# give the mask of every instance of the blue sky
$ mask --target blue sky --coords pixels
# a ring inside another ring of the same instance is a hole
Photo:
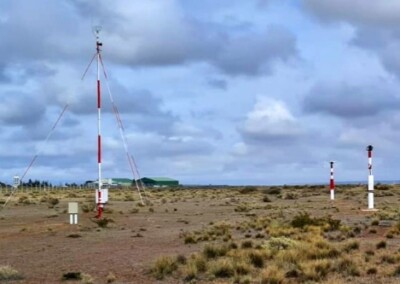
[[[124,124],[129,148],[135,159],[142,176],[170,176],[188,184],[282,184],[327,182],[329,178],[329,160],[336,160],[335,174],[337,181],[366,180],[368,174],[366,145],[375,145],[373,161],[376,180],[398,179],[399,142],[400,76],[400,2],[392,0],[379,1],[255,0],[248,1],[230,0],[212,0],[92,1],[84,0],[60,1],[40,0],[36,1],[8,0],[0,2],[0,134],[0,181],[11,183],[13,175],[23,173],[36,153],[41,153],[26,178],[54,181],[81,182],[97,178],[96,76],[94,65],[81,82],[81,76],[95,51],[95,41],[91,26],[102,25],[103,58],[109,78],[110,87]],[[103,77],[103,172],[105,177],[132,177],[107,93]],[[70,107],[48,142],[44,141],[62,109],[68,103]]]

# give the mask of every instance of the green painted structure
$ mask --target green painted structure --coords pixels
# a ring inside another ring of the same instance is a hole
[[[179,181],[171,178],[163,177],[154,177],[150,178],[148,177],[144,177],[140,179],[146,187],[164,187],[175,186],[179,186]]]
[[[118,186],[127,187],[132,186],[133,179],[123,178],[110,178],[111,182],[110,184],[114,186]]]
[[[102,180],[102,184],[107,187],[128,187],[132,186],[133,181],[132,179],[124,178],[105,178],[103,179]],[[96,181],[89,182],[88,181],[87,186],[93,188],[97,188],[98,184],[98,183],[97,179]]]

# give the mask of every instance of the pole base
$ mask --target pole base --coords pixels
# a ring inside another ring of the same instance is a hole
[[[366,212],[376,212],[380,210],[373,208],[375,209],[361,209],[361,211]]]
[[[102,219],[103,208],[101,204],[99,204],[98,207],[98,213],[96,217],[98,219]]]

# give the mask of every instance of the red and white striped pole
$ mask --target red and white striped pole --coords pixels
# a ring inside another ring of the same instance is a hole
[[[369,173],[368,180],[368,209],[374,209],[374,177],[372,173],[372,153],[373,147],[372,145],[368,145],[366,149],[368,152],[368,169]]]
[[[333,200],[334,200],[335,196],[334,192],[335,188],[334,175],[334,161],[331,161],[330,164],[330,199]]]
[[[96,191],[97,214],[96,218],[101,219],[102,217],[103,210],[102,191],[102,154],[101,131],[101,94],[100,71],[100,55],[102,43],[99,41],[99,37],[100,27],[95,30],[96,34],[96,49],[97,71],[97,97],[98,119],[98,158],[98,188]]]

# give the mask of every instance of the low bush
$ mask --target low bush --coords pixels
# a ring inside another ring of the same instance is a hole
[[[91,203],[84,203],[81,208],[82,208],[82,211],[86,213],[88,213],[94,211],[95,207],[95,203],[89,202]]]
[[[387,244],[386,241],[381,241],[377,243],[376,246],[377,249],[382,249],[386,248]]]
[[[94,282],[94,278],[90,275],[86,273],[82,273],[81,282],[79,283],[84,284],[93,284]]]
[[[241,204],[237,206],[234,210],[236,212],[249,212],[251,210],[249,206],[246,204]]]
[[[256,192],[258,190],[257,187],[253,186],[246,186],[242,188],[238,191],[242,194],[246,194]]]
[[[308,212],[301,212],[294,217],[291,222],[291,225],[296,228],[303,228],[306,226],[315,224],[315,220],[312,218],[310,216]]]
[[[343,247],[343,251],[344,251],[348,253],[352,251],[353,250],[358,250],[359,248],[359,243],[356,241],[352,241],[345,243]]]
[[[22,196],[18,199],[18,203],[26,205],[32,204],[33,202],[27,197],[29,196]]]
[[[113,272],[109,272],[107,276],[106,275],[106,279],[107,283],[111,283],[115,282],[117,278],[116,277],[114,273]]]
[[[208,258],[214,258],[226,255],[226,254],[229,250],[229,248],[225,245],[218,245],[212,244],[208,244],[204,247],[203,252],[204,256]]]
[[[320,260],[316,260],[302,264],[302,270],[304,274],[304,278],[307,280],[310,280],[319,282],[325,278],[328,274],[330,271],[332,267],[332,262],[329,260],[324,259]]]
[[[334,231],[340,229],[341,221],[339,220],[334,219],[333,220],[331,216],[321,217],[323,218],[317,218],[311,217],[309,213],[307,212],[301,212],[294,217],[291,222],[291,225],[296,228],[304,228],[304,227],[313,225],[314,226],[326,226],[326,230],[329,231]]]
[[[245,260],[240,260],[238,261],[234,261],[233,266],[234,264],[234,270],[237,275],[246,275],[250,273],[252,268],[251,267]]]
[[[176,262],[179,264],[186,264],[187,260],[187,259],[184,255],[180,254],[176,256]]]
[[[264,196],[262,200],[262,201],[267,203],[271,202],[271,200],[268,196]]]
[[[378,226],[379,224],[379,220],[378,219],[374,219],[371,223],[372,226]]]
[[[280,187],[270,187],[263,190],[263,192],[264,194],[277,195],[281,194],[282,190],[282,188]]]
[[[164,279],[164,277],[171,274],[176,270],[177,270],[178,266],[175,258],[168,256],[162,256],[156,260],[150,271],[155,278],[159,280],[160,280]]]
[[[253,246],[253,242],[250,240],[246,240],[242,242],[241,247],[241,248],[245,249],[252,248]]]
[[[400,266],[397,266],[394,271],[393,270],[392,276],[399,277],[400,275]]]
[[[192,280],[197,278],[198,272],[197,266],[196,266],[195,262],[191,261],[189,262],[188,262],[186,266],[182,269],[182,274],[184,281],[188,281],[186,282],[192,281]]]
[[[114,221],[113,219],[109,218],[105,218],[101,219],[95,220],[95,222],[99,227],[104,228],[108,227],[109,223],[113,223]]]
[[[297,244],[298,243],[294,240],[290,238],[284,237],[272,237],[267,241],[268,242],[264,245],[268,248],[274,251],[278,251],[281,250],[295,247]]]
[[[269,266],[262,271],[261,276],[260,284],[279,284],[284,283],[285,279],[285,273],[279,267],[275,265],[270,265],[272,266]]]
[[[62,280],[66,281],[69,280],[80,280],[82,279],[82,275],[81,272],[66,272],[68,273],[64,273],[62,277]]]
[[[392,189],[391,188],[391,186],[386,184],[376,184],[375,187],[375,189],[384,191]]]
[[[219,259],[212,263],[211,266],[211,274],[219,278],[229,278],[235,275],[235,271],[234,267],[231,261],[227,259]]]
[[[298,199],[298,195],[296,193],[290,192],[288,192],[283,195],[283,199],[288,200],[294,200]]]
[[[261,252],[257,251],[251,251],[250,253],[249,251],[248,257],[250,261],[250,262],[253,266],[257,268],[261,268],[264,267],[265,263],[265,257]]]
[[[197,241],[196,237],[191,234],[189,234],[185,236],[184,239],[184,243],[187,244],[193,244],[197,243]]]
[[[59,200],[60,199],[51,197],[49,198],[48,198],[47,202],[50,206],[54,207],[55,205],[59,204]]]
[[[358,267],[356,263],[352,260],[349,258],[343,258],[339,259],[335,266],[335,271],[345,276],[360,276],[360,272]]]
[[[18,280],[23,279],[22,275],[15,269],[12,267],[8,265],[4,266],[0,266],[0,281],[7,281]]]
[[[82,236],[80,234],[75,233],[67,235],[68,238],[81,238]]]
[[[393,255],[391,255],[385,254],[381,256],[381,262],[384,263],[393,264],[397,263],[398,259],[399,258],[397,258]]]

